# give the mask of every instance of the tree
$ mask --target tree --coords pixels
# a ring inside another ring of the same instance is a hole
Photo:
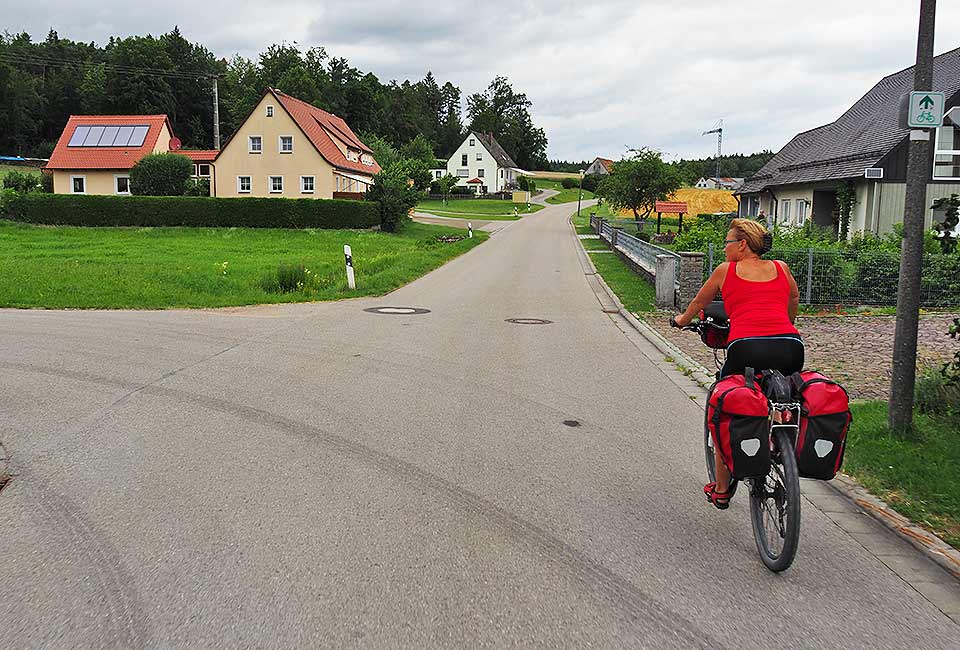
[[[635,219],[646,218],[654,210],[656,201],[665,200],[682,185],[681,175],[677,169],[662,160],[662,154],[658,151],[647,148],[633,150],[632,157],[613,164],[611,173],[602,180],[597,188],[596,194],[606,200],[612,208],[632,210]]]
[[[420,197],[419,193],[408,183],[408,174],[403,164],[398,162],[383,170],[374,176],[374,184],[367,190],[366,200],[378,202],[380,207],[381,229],[387,232],[399,232],[409,220],[409,212],[417,203]]]
[[[380,166],[382,170],[392,166],[400,160],[401,156],[397,149],[383,138],[373,133],[360,133],[358,136],[362,142],[366,144],[373,152],[374,159]]]
[[[132,194],[150,196],[181,196],[187,191],[187,182],[192,174],[193,166],[192,161],[185,156],[173,153],[148,154],[130,169],[130,189]]]
[[[459,180],[456,176],[449,173],[434,181],[436,185],[443,197],[443,203],[447,202],[451,189],[456,186]]]
[[[400,148],[400,153],[403,158],[422,161],[429,166],[433,166],[435,159],[432,147],[428,141],[422,134],[418,135]]]
[[[520,167],[529,169],[542,167],[546,162],[547,139],[543,129],[535,128],[528,110],[532,104],[525,94],[515,92],[506,77],[496,77],[484,92],[470,95],[467,101],[467,113],[470,120],[469,131],[493,133],[501,145]]]

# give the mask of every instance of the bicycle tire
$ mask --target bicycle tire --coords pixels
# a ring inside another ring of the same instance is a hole
[[[750,497],[751,519],[756,545],[762,561],[768,569],[774,572],[781,572],[789,568],[795,558],[799,543],[800,521],[800,494],[799,479],[794,448],[787,433],[782,429],[778,429],[774,434],[780,462],[772,462],[768,475],[762,479],[756,479],[751,482]],[[766,520],[765,515],[774,513],[766,507],[771,500],[776,508],[779,521],[777,531],[783,543],[779,552],[773,551],[775,541],[765,525]],[[772,493],[767,490],[772,477],[773,482],[780,483],[784,492],[782,504],[778,503],[776,488]]]

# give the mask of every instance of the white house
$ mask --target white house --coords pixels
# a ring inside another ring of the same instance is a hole
[[[743,185],[745,178],[740,178],[722,177],[718,179],[714,177],[709,178],[701,177],[694,186],[701,189],[714,189],[737,190]]]
[[[589,175],[593,174],[598,175],[607,175],[611,172],[614,160],[597,157],[585,171],[585,175]]]
[[[470,186],[480,193],[496,193],[515,186],[519,175],[529,175],[529,172],[522,171],[491,134],[470,132],[460,146],[450,157],[447,162],[446,172],[457,177],[459,186]],[[433,170],[435,178],[440,170]]]

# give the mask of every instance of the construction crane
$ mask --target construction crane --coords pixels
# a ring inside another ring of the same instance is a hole
[[[702,135],[706,136],[714,133],[718,134],[717,143],[716,175],[715,180],[718,189],[720,185],[720,172],[722,148],[723,121],[721,117],[714,129],[702,132]]]

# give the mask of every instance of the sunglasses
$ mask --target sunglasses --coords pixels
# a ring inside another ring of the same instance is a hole
[[[740,241],[742,241],[742,239],[734,239],[730,240],[724,240],[724,246],[731,243],[736,243]]]

